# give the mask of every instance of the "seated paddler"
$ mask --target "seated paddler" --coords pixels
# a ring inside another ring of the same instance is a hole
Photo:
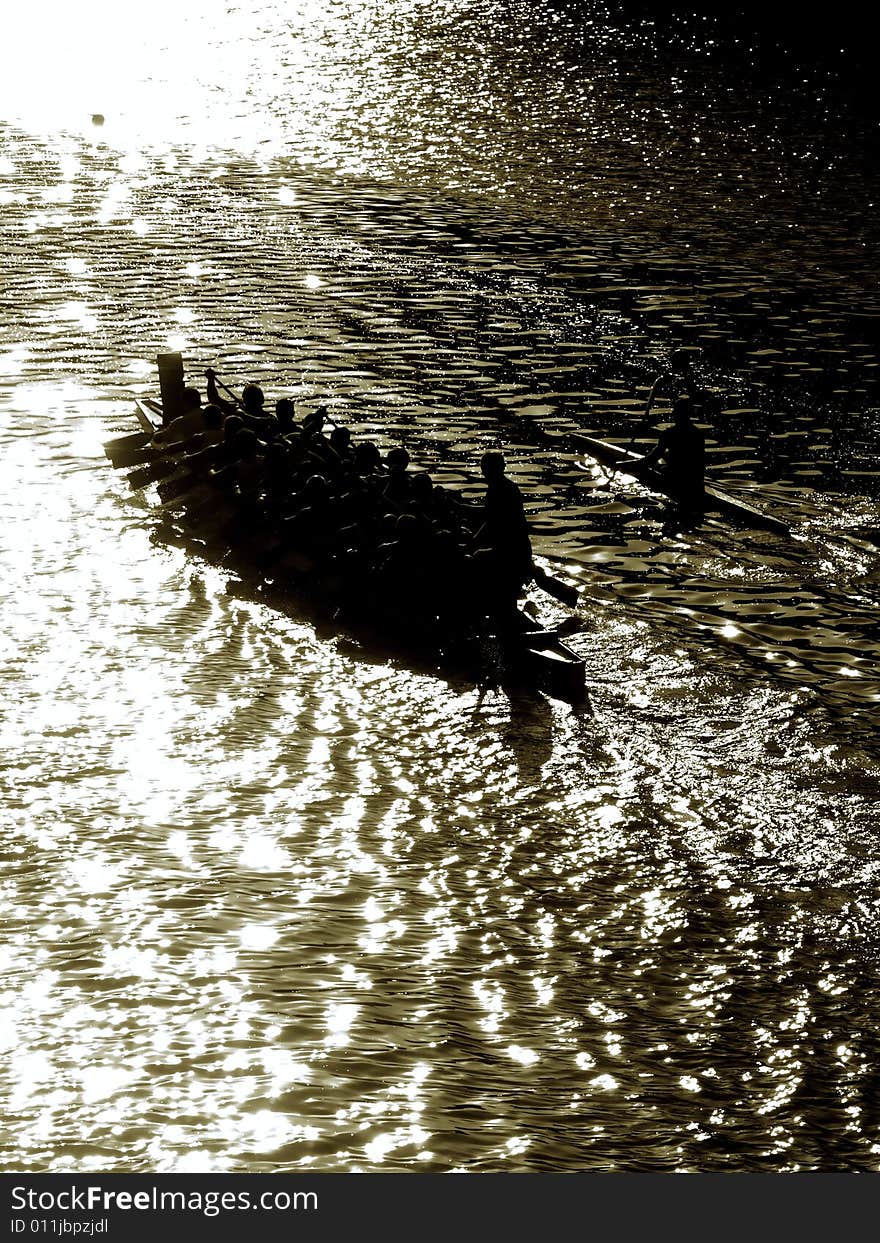
[[[662,472],[664,484],[675,497],[685,500],[702,498],[704,484],[705,456],[705,436],[693,420],[693,406],[689,396],[681,395],[675,401],[672,412],[672,425],[661,432],[657,444],[645,457],[645,463],[659,466]]]
[[[200,391],[193,387],[185,387],[181,393],[180,415],[156,432],[152,442],[158,446],[167,446],[185,441],[206,429],[202,412]]]
[[[243,419],[245,425],[263,438],[271,438],[271,433],[277,433],[277,420],[272,416],[267,416],[264,408],[265,400],[263,390],[254,382],[244,385],[240,399],[228,400],[219,394],[217,384],[216,373],[211,367],[204,372],[207,379],[206,391],[209,402],[216,405],[226,414],[235,414]],[[270,432],[269,436],[263,437],[263,432]],[[227,391],[233,399],[234,395],[227,389]]]

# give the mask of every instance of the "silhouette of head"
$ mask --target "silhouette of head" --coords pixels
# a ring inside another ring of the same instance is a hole
[[[293,425],[295,418],[295,409],[293,401],[288,398],[281,398],[276,403],[276,416],[279,423],[283,427],[287,428]]]
[[[357,443],[355,450],[355,463],[357,469],[366,473],[379,469],[381,465],[381,456],[376,445],[370,441]]]
[[[209,403],[203,408],[202,415],[206,428],[212,430],[218,429],[223,426],[223,414],[219,407]]]
[[[340,455],[344,455],[348,451],[351,441],[351,434],[347,427],[334,427],[330,434],[330,442],[332,446]]]
[[[504,476],[506,463],[503,454],[499,451],[489,451],[484,454],[481,459],[481,471],[485,480],[491,482],[500,479]]]
[[[427,504],[431,498],[433,490],[433,482],[430,476],[427,472],[419,472],[412,477],[412,491],[414,499],[418,502]]]
[[[248,383],[242,391],[242,404],[247,412],[253,414],[261,414],[265,399],[262,389],[257,385],[253,383]]]

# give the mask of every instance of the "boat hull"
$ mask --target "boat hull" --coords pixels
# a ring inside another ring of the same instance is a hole
[[[191,551],[212,560],[223,559],[238,576],[247,591],[286,611],[291,608],[319,619],[344,617],[343,626],[348,632],[371,647],[382,646],[405,652],[418,664],[433,663],[439,668],[456,668],[480,682],[525,685],[575,705],[587,699],[585,662],[550,630],[540,629],[522,610],[517,610],[509,627],[469,636],[459,634],[440,642],[435,634],[414,636],[411,621],[368,610],[366,618],[343,602],[327,583],[311,580],[306,567],[298,574],[294,564],[290,578],[284,576],[284,586],[263,569],[247,549],[223,543],[222,522],[212,530],[211,516],[179,518],[167,504],[163,514],[178,539],[188,545]],[[161,406],[152,401],[136,399],[136,416],[142,429],[152,434],[162,426]],[[173,473],[160,489],[173,498],[175,490]],[[486,661],[487,648],[493,651],[492,659]],[[185,467],[180,466],[179,477],[185,476]],[[191,499],[192,490],[181,494]]]

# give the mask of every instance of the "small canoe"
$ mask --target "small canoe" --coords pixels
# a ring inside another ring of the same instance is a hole
[[[498,632],[475,634],[462,643],[462,636],[452,636],[448,646],[432,644],[440,664],[465,665],[481,681],[487,677],[501,684],[508,683],[543,691],[554,698],[575,704],[584,702],[587,698],[585,661],[563,642],[555,631],[541,627],[519,608],[513,616],[511,625]],[[264,598],[271,600],[279,598],[278,585],[266,584],[264,572],[258,564],[243,565],[240,556],[235,561],[236,572],[254,588],[269,587]],[[136,416],[143,431],[151,435],[162,426],[161,406],[153,401],[136,399]],[[172,480],[160,486],[160,493],[175,500],[175,479],[179,477],[183,493],[189,495],[190,480],[185,465],[172,459],[166,463]],[[302,604],[320,615],[320,585],[309,582],[307,578],[295,584],[291,593],[295,597],[300,594]],[[211,512],[207,512],[204,531],[191,523],[182,534],[197,552],[200,539],[210,542]],[[386,641],[389,635],[381,633],[381,618],[370,616],[359,626],[360,619],[352,618],[352,628],[356,634],[364,631]],[[474,668],[475,664],[483,665],[487,648],[495,652],[491,670]],[[394,626],[395,646],[408,647],[398,627]],[[149,478],[146,472],[131,484],[158,482],[159,476]],[[328,601],[329,613],[336,616],[336,601]],[[546,572],[535,569],[537,575],[550,579]],[[422,652],[420,656],[431,656],[432,652]]]
[[[662,473],[646,463],[643,456],[621,446],[580,434],[573,434],[569,439],[595,461],[632,478],[654,491],[676,500],[675,494],[665,486]],[[711,481],[706,481],[700,507],[709,512],[719,512],[732,517],[747,525],[787,536],[791,534],[790,526],[782,520],[720,488]]]

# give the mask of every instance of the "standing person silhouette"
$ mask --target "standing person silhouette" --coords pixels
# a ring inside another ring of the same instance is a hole
[[[503,607],[514,608],[521,588],[533,577],[532,551],[522,495],[519,488],[505,473],[506,462],[500,451],[491,451],[484,454],[481,460],[481,471],[487,486],[483,506],[483,523],[475,537],[475,542],[487,551],[477,555],[486,565],[493,592]]]

